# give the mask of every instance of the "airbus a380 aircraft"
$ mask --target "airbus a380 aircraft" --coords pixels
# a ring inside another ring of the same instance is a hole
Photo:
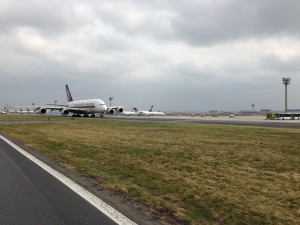
[[[105,103],[100,99],[96,99],[78,100],[74,101],[72,97],[71,93],[67,84],[66,85],[66,90],[67,98],[68,102],[67,105],[61,105],[41,107],[37,109],[40,114],[45,114],[48,110],[52,111],[56,110],[60,112],[61,114],[65,116],[69,114],[69,113],[73,113],[73,116],[78,116],[82,115],[87,116],[91,115],[93,118],[98,112],[102,116],[108,109]]]

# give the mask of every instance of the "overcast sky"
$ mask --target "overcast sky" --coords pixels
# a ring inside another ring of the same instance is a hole
[[[103,100],[109,105],[109,96],[114,97],[113,104],[139,108],[143,110],[148,109],[153,104],[155,110],[170,111],[207,111],[213,109],[227,111],[252,109],[251,105],[255,104],[255,110],[265,109],[284,110],[284,87],[281,77],[291,77],[291,83],[288,87],[289,108],[300,108],[300,0],[144,0],[25,0],[0,0],[0,109],[6,104],[15,105],[30,105],[34,103],[41,105],[57,100],[61,104],[66,103],[65,84],[69,84],[74,99],[99,98]]]

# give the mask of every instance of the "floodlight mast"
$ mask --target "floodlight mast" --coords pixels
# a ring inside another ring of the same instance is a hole
[[[286,113],[288,109],[287,102],[288,104],[287,93],[287,85],[290,84],[291,79],[288,77],[286,78],[282,78],[283,83],[285,86],[285,113]]]
[[[113,99],[113,97],[109,97],[110,105],[111,107],[111,102]]]

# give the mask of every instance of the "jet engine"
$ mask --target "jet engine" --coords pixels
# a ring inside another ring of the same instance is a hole
[[[113,109],[107,109],[107,113],[110,114],[114,114],[115,112],[115,110]]]
[[[41,108],[41,110],[40,108],[38,112],[43,115],[48,111],[44,108]]]
[[[119,107],[116,107],[112,108],[108,108],[107,111],[108,114],[122,113],[124,111],[123,108]]]
[[[63,116],[67,116],[69,114],[69,110],[68,109],[64,109],[60,111]]]

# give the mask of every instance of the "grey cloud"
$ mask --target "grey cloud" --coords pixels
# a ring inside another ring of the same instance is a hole
[[[242,38],[248,38],[267,37],[271,35],[283,35],[287,34],[295,36],[299,36],[300,30],[299,11],[300,13],[300,2],[296,0],[289,0],[285,1],[277,0],[250,0],[240,1],[236,0],[214,1],[195,1],[191,0],[177,1],[175,5],[170,1],[89,1],[82,3],[74,1],[32,1],[17,1],[5,4],[1,11],[0,18],[0,29],[8,30],[13,27],[22,26],[31,26],[48,35],[59,35],[67,31],[74,32],[74,29],[78,31],[83,27],[90,25],[97,20],[101,21],[115,29],[116,32],[120,32],[132,37],[151,37],[157,41],[183,41],[189,44],[196,45],[205,45],[217,42],[229,41]],[[84,13],[91,14],[85,17],[76,11],[81,7],[88,10]]]
[[[31,27],[37,30],[48,37],[61,35],[66,32],[76,28],[79,24],[83,23],[82,18],[78,18],[74,13],[74,5],[70,4],[72,1],[51,1],[47,0],[43,1],[32,0],[24,1],[18,1],[13,0],[2,3],[0,11],[0,28],[3,33],[14,33],[18,28],[23,27]]]
[[[285,1],[277,0],[249,0],[241,1],[235,0],[213,1],[202,1],[187,0],[183,1],[176,1],[176,5],[169,1],[113,1],[109,8],[100,2],[93,10],[94,15],[101,21],[108,24],[118,32],[122,33],[132,38],[144,37],[151,38],[157,42],[169,41],[181,41],[193,45],[211,45],[215,43],[240,39],[263,38],[267,38],[270,36],[278,36],[289,35],[298,37],[300,33],[300,22],[298,18],[300,10],[300,2],[296,0],[289,0]]]
[[[266,55],[261,58],[260,64],[259,66],[261,70],[265,70],[272,71],[280,72],[283,74],[292,74],[288,76],[290,76],[293,74],[298,74],[300,70],[300,66],[299,63],[300,59],[300,55],[297,55],[285,60],[281,59],[278,57],[274,55]]]
[[[296,0],[289,0],[285,1],[277,0],[272,1],[266,0],[255,1],[251,0],[241,1],[229,0],[227,1],[211,1],[207,4],[200,4],[196,1],[187,1],[176,4],[178,16],[174,17],[172,21],[174,29],[174,35],[192,45],[203,45],[212,44],[216,42],[232,41],[237,39],[248,38],[266,38],[270,36],[290,35],[299,37],[300,31],[300,23],[299,19],[300,6],[300,2]],[[199,1],[203,3],[204,1]]]
[[[99,4],[94,8],[95,16],[100,20],[114,28],[116,32],[122,33],[132,38],[141,38],[150,37],[154,38],[159,37],[155,40],[159,42],[159,38],[168,38],[171,27],[170,26],[170,19],[172,16],[172,11],[167,7],[169,3],[167,2],[151,1],[111,1],[114,3],[108,7],[107,4]]]

